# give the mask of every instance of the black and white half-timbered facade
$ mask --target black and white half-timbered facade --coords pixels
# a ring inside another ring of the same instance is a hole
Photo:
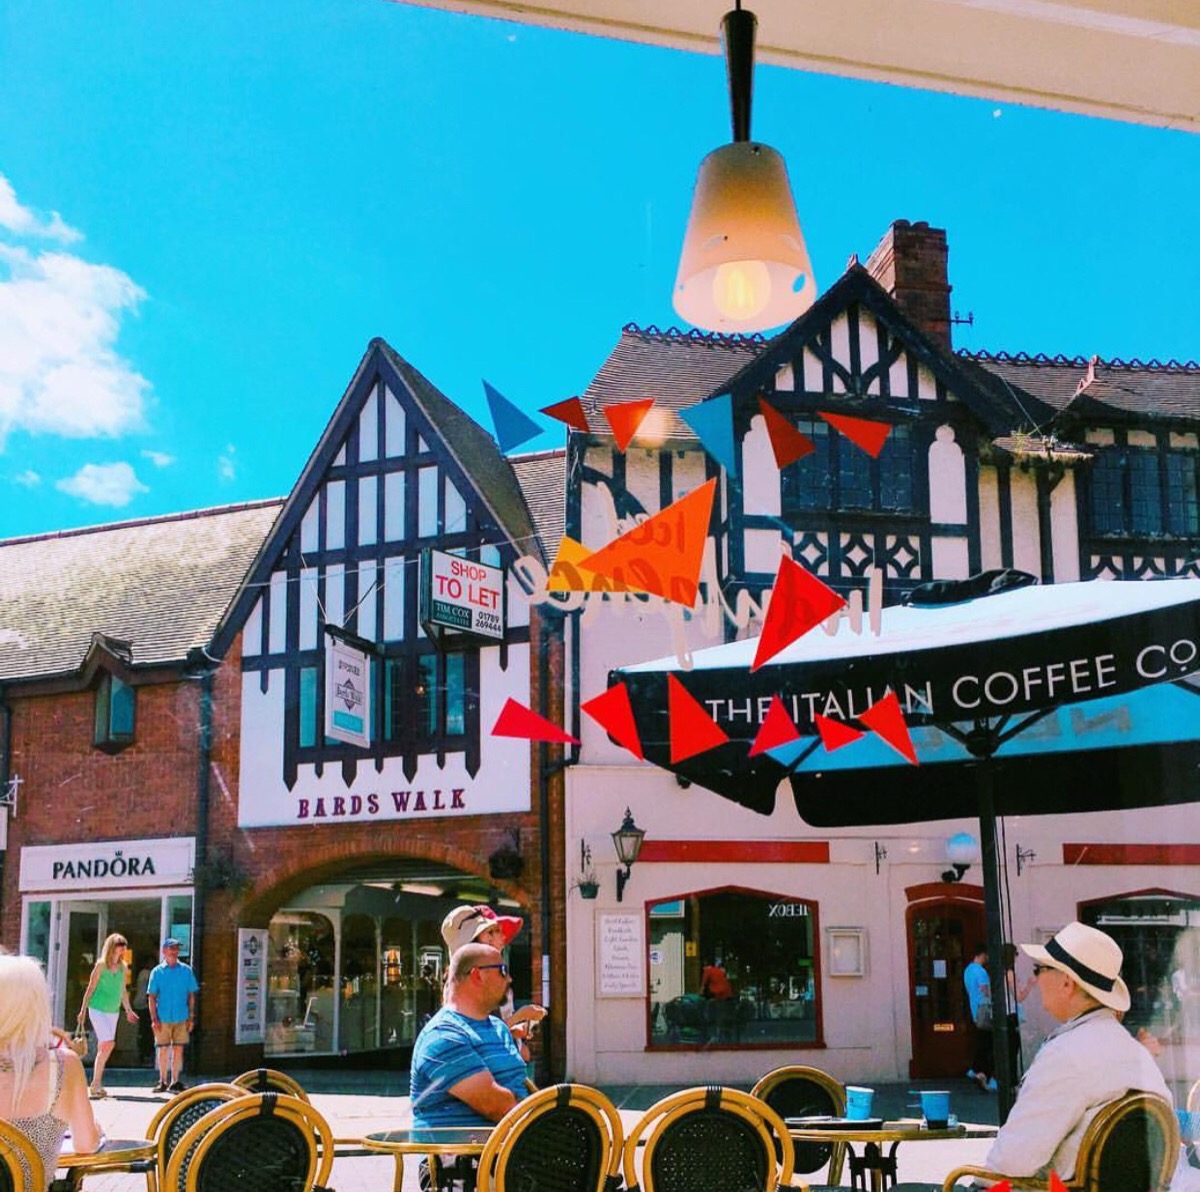
[[[799,320],[769,340],[628,327],[583,397],[591,432],[569,436],[566,532],[592,549],[712,478],[717,488],[695,608],[639,594],[574,594],[565,639],[581,702],[605,690],[614,667],[673,656],[683,676],[690,651],[757,634],[782,555],[793,559],[852,602],[844,616],[869,635],[871,607],[898,602],[917,585],[1002,568],[1024,569],[1043,583],[1197,575],[1200,367],[953,352],[945,233],[922,224],[896,223],[864,265],[856,262]],[[638,761],[575,705],[569,722],[584,742],[566,780],[567,831],[603,862],[598,901],[568,900],[570,955],[568,1062],[578,1079],[705,1081],[720,1047],[722,1078],[749,1081],[811,1049],[811,1061],[847,1082],[964,1075],[970,1062],[961,972],[984,928],[981,884],[949,866],[947,840],[978,829],[968,820],[864,829],[812,829],[785,796],[766,817]],[[1143,979],[1134,1012],[1150,1029],[1180,1037],[1186,1009],[1169,988],[1176,969],[1200,986],[1200,870],[1195,807],[1033,818],[1008,825],[1014,939],[1036,939],[1075,917],[1111,923]],[[732,408],[734,468],[706,450],[679,411],[720,400]],[[619,903],[607,839],[628,808],[646,836]],[[604,408],[652,396],[656,405],[625,452],[605,432]],[[762,402],[813,443],[805,456],[778,467]],[[847,416],[890,428],[875,455],[835,424]],[[763,723],[766,700],[722,703],[729,730]],[[706,969],[722,966],[737,993],[725,1006],[704,995]],[[627,935],[641,961],[616,972],[609,952]],[[1025,1029],[1027,1050],[1049,1023],[1033,1009]],[[853,718],[863,708],[817,707],[835,719]]]

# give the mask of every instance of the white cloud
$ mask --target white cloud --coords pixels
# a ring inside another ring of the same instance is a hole
[[[31,488],[37,487],[41,482],[41,476],[31,469],[27,469],[14,477],[14,482],[22,487]]]
[[[217,468],[219,479],[226,482],[231,482],[236,479],[237,462],[236,457],[236,447],[232,444],[227,444],[224,452],[218,457]]]
[[[144,458],[151,462],[156,468],[164,468],[171,465],[175,462],[175,457],[169,454],[163,452],[151,450],[143,450],[140,454]]]
[[[65,223],[57,212],[51,212],[49,218],[40,218],[35,212],[19,203],[14,188],[4,176],[0,174],[0,227],[19,236],[52,239],[64,243],[72,243],[82,239],[82,234]]]
[[[139,493],[151,491],[138,480],[132,466],[124,462],[103,465],[89,464],[83,465],[74,476],[57,482],[56,487],[62,491],[92,504],[122,507],[126,505]]]
[[[72,254],[0,243],[0,451],[7,435],[14,430],[76,438],[114,437],[142,428],[151,386],[115,348],[123,315],[134,311],[146,294],[123,272],[111,266],[92,264]],[[10,185],[0,175],[0,227],[18,232],[34,218],[17,204]]]

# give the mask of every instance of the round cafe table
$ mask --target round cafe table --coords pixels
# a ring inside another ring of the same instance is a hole
[[[366,1149],[394,1155],[396,1167],[393,1192],[402,1192],[404,1158],[408,1155],[466,1155],[478,1157],[483,1151],[492,1132],[492,1127],[459,1127],[417,1128],[409,1127],[366,1135],[361,1141]]]
[[[852,1186],[865,1192],[866,1178],[869,1172],[871,1192],[879,1192],[896,1183],[896,1153],[901,1143],[990,1138],[997,1134],[996,1126],[961,1123],[942,1129],[927,1129],[921,1119],[905,1119],[883,1122],[880,1128],[864,1128],[846,1119],[823,1127],[805,1123],[805,1118],[786,1119],[789,1134],[793,1142],[826,1143],[842,1142],[848,1144]],[[857,1156],[852,1144],[862,1145],[863,1153]],[[889,1148],[885,1155],[884,1146]]]
[[[128,1164],[154,1157],[156,1149],[154,1141],[142,1139],[105,1139],[97,1151],[89,1153],[77,1153],[70,1149],[70,1140],[65,1143],[67,1148],[60,1152],[56,1162],[57,1169],[65,1171],[66,1175],[56,1179],[51,1185],[52,1192],[74,1192],[81,1187],[84,1176],[123,1169]]]

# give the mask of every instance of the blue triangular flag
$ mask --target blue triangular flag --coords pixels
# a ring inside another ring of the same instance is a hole
[[[724,394],[679,411],[679,415],[696,434],[707,452],[733,476],[738,472],[732,420],[732,398],[730,394]]]
[[[490,385],[487,381],[483,380],[483,386],[495,429],[497,439],[501,452],[505,453],[541,434],[543,428]]]

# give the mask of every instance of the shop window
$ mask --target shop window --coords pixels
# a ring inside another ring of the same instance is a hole
[[[369,914],[346,915],[342,923],[341,958],[341,1002],[339,1026],[340,1048],[344,1051],[362,1051],[378,1047],[377,1035],[378,1029],[377,1013],[379,1004],[378,959],[375,920]]]
[[[460,652],[446,654],[434,652],[387,660],[384,709],[384,732],[388,740],[400,740],[410,735],[415,725],[418,736],[433,742],[461,736],[466,732],[466,675],[465,655]]]
[[[817,1045],[821,1042],[817,942],[817,907],[814,901],[759,891],[730,888],[691,894],[650,904],[648,953],[650,1045],[665,1047],[732,1047]]]
[[[1080,909],[1080,920],[1108,933],[1121,947],[1124,955],[1122,975],[1130,990],[1131,1004],[1125,1023],[1134,1031],[1144,1027],[1157,1038],[1182,1043],[1200,1043],[1200,896],[1160,891],[1123,895],[1086,905]]]
[[[95,707],[94,744],[102,749],[117,750],[133,743],[135,724],[136,696],[135,689],[111,673],[105,673],[96,690]]]
[[[333,1047],[335,940],[332,922],[324,915],[306,912],[282,912],[273,917],[268,930],[268,997],[265,1054],[272,1055],[331,1051]]]
[[[815,450],[782,472],[782,497],[784,513],[795,515],[803,511],[914,512],[915,472],[915,452],[910,426],[897,424],[893,427],[878,457],[874,459],[850,440],[831,430],[825,422],[800,420],[797,428],[812,440]]]

